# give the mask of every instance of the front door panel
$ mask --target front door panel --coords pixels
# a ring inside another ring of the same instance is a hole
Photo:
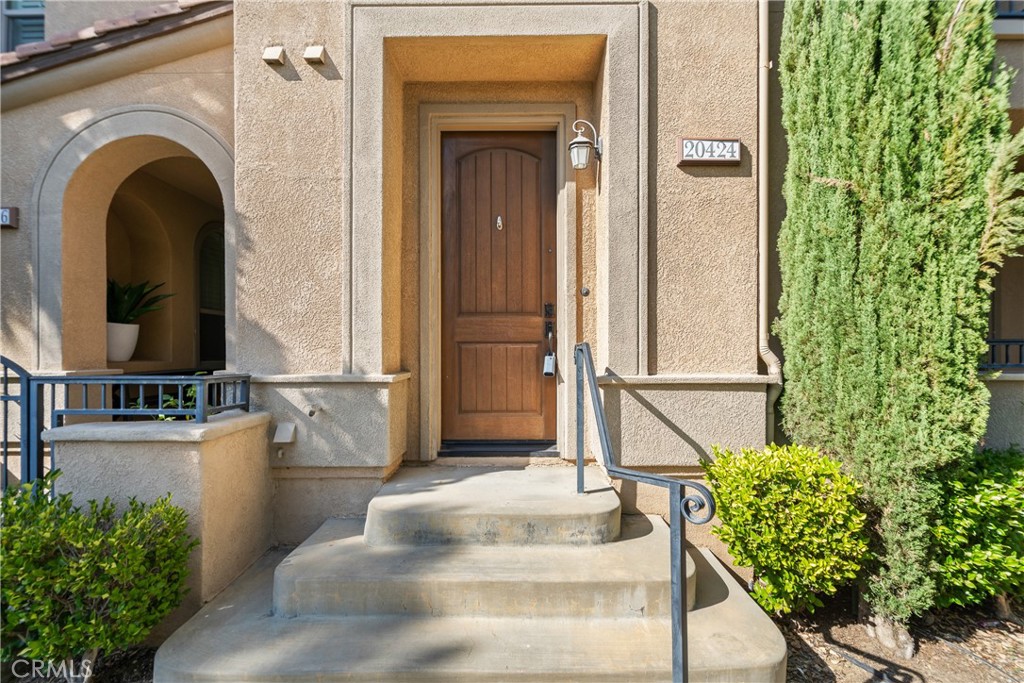
[[[442,137],[442,440],[554,440],[556,426],[555,379],[542,376],[543,359],[548,347],[545,329],[547,322],[556,330],[554,315],[545,317],[545,305],[555,303],[555,200],[555,136],[553,132],[506,132],[498,133],[445,133]]]

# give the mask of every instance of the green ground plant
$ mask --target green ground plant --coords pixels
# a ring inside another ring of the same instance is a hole
[[[1024,452],[1016,449],[981,451],[974,457],[962,463],[946,476],[943,494],[946,504],[933,531],[938,545],[938,604],[942,606],[957,605],[968,606],[1001,596],[1017,599],[1024,597]]]
[[[77,670],[88,672],[98,653],[137,644],[180,602],[185,593],[189,554],[197,544],[186,532],[187,514],[170,503],[170,495],[147,505],[133,499],[121,515],[110,500],[90,501],[85,509],[73,505],[70,494],[51,495],[58,471],[35,483],[5,493],[0,502],[2,563],[0,567],[0,613],[2,620],[3,659],[8,662],[16,658],[61,662],[81,661]]]
[[[857,576],[867,551],[866,516],[858,507],[859,485],[841,470],[840,464],[814,449],[796,445],[780,446],[772,445],[761,451],[745,449],[738,453],[714,447],[714,460],[704,465],[713,488],[721,525],[711,531],[729,546],[729,551],[740,565],[750,566],[754,570],[753,597],[765,611],[784,613],[822,606],[821,596],[834,594],[837,589]]]
[[[893,645],[909,656],[914,648],[904,627],[910,617],[936,605],[936,540],[932,530],[942,511],[943,474],[971,457],[986,429],[989,395],[977,368],[985,351],[992,276],[1024,240],[1024,177],[1013,169],[1024,148],[1024,133],[1012,137],[1007,112],[1011,73],[994,65],[993,3],[976,1],[901,2],[793,0],[786,3],[780,62],[784,121],[789,149],[784,191],[788,211],[779,236],[782,294],[777,332],[783,344],[788,379],[781,406],[786,430],[793,441],[818,444],[860,481],[876,515],[877,563],[865,588],[869,607],[901,640]]]

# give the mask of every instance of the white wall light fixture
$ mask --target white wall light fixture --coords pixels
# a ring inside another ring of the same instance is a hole
[[[596,160],[600,162],[603,149],[603,142],[601,137],[597,134],[596,129],[591,123],[585,120],[576,120],[572,126],[577,135],[569,144],[570,157],[574,169],[583,170],[588,167],[592,150]],[[593,134],[593,139],[586,137],[584,126],[589,126]]]

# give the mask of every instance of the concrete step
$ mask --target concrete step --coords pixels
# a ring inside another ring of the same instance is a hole
[[[553,466],[517,468],[483,467],[407,467],[400,470],[369,503],[364,540],[371,546],[419,545],[530,545],[553,544],[586,545],[605,543],[616,539],[620,532],[620,501],[601,470],[593,467],[587,468],[587,496],[576,495],[575,468]]]
[[[279,616],[318,615],[356,616],[361,615],[575,617],[627,618],[671,616],[669,529],[658,516],[623,515],[622,534],[616,542],[578,547],[561,545],[504,546],[446,545],[424,546],[368,546],[362,541],[363,520],[331,519],[276,567],[274,591],[274,614]],[[696,570],[692,558],[687,557],[686,573],[688,606],[693,606]]]
[[[414,618],[397,616],[353,617],[280,617],[271,615],[273,573],[284,552],[270,553],[168,639],[156,654],[154,682],[212,681],[240,683],[326,681],[441,681],[455,683],[587,681],[668,681],[671,676],[670,622],[666,619],[483,618],[475,617]],[[777,628],[706,549],[694,553],[697,577],[697,603],[688,618],[690,682],[782,683],[785,679],[786,645]]]

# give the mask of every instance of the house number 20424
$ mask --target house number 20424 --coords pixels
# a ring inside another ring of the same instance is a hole
[[[677,165],[725,164],[739,164],[741,159],[741,149],[739,140],[717,139],[702,139],[678,138]]]

